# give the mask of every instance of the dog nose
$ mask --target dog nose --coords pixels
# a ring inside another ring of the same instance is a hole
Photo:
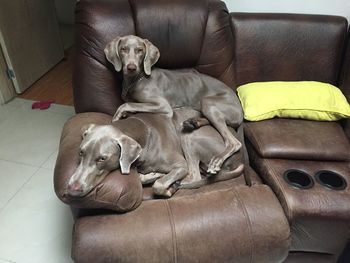
[[[71,184],[68,184],[68,192],[69,194],[75,196],[73,195],[78,195],[82,193],[83,191],[82,185],[77,182],[75,182]]]
[[[127,65],[127,70],[131,71],[135,71],[137,68],[137,66],[135,64],[131,63]]]

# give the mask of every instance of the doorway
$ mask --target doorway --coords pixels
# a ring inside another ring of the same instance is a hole
[[[53,0],[13,0],[9,1],[1,1],[0,6],[0,29],[2,37],[0,42],[6,62],[8,75],[12,82],[17,94],[21,94],[54,66],[63,59],[64,55],[63,45],[61,41],[54,3]]]

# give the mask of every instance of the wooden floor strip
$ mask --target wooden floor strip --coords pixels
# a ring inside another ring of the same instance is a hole
[[[57,104],[61,104],[66,105],[73,106],[72,78],[72,54],[71,49],[68,53],[67,58],[63,60],[59,63],[41,78],[37,81],[28,89],[17,97],[31,100],[38,101],[42,101],[53,100]]]

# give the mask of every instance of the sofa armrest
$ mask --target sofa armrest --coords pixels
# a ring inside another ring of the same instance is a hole
[[[139,206],[142,200],[142,187],[137,171],[133,169],[129,175],[122,175],[119,170],[112,172],[98,185],[87,195],[83,197],[71,197],[66,194],[67,185],[70,178],[78,165],[78,151],[81,140],[81,131],[83,126],[90,123],[101,124],[106,124],[111,122],[111,116],[100,113],[85,113],[79,114],[67,121],[63,129],[54,174],[54,185],[57,196],[64,202],[78,208],[99,208],[110,209],[119,212],[124,212],[132,210]]]
[[[245,122],[245,128],[246,138],[262,158],[290,159],[301,160],[336,161],[350,161],[350,152],[349,154],[350,145],[348,140],[344,133],[343,127],[338,122],[321,122],[296,119],[283,119],[278,118],[257,122]]]

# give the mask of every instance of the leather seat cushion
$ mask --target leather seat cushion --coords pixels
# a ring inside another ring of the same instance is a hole
[[[241,186],[224,187],[220,190],[183,196],[176,198],[144,201],[136,210],[120,215],[104,215],[79,218],[76,222],[75,226],[72,256],[75,262],[209,262],[282,262],[288,253],[290,242],[289,226],[279,202],[268,186],[264,185],[255,185],[251,187]]]
[[[346,161],[350,159],[350,144],[340,124],[336,122],[321,122],[293,119],[272,119],[258,122],[249,122],[245,123],[245,133],[248,141],[260,156],[264,158],[296,159],[303,160],[336,161]]]

